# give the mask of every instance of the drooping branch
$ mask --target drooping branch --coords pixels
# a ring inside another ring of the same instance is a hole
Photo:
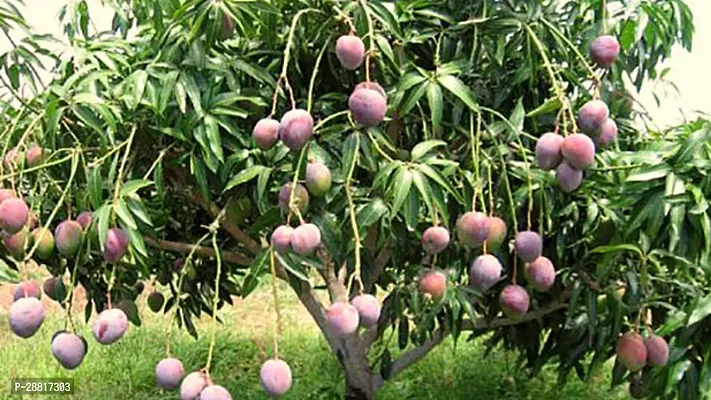
[[[559,300],[553,302],[544,307],[532,311],[528,313],[523,317],[518,319],[503,318],[499,318],[489,321],[484,318],[478,318],[474,325],[469,321],[464,321],[462,330],[475,330],[480,332],[487,331],[506,326],[517,325],[538,319],[548,314],[568,307],[567,301],[570,296],[569,291],[565,291]],[[390,372],[389,377],[393,377],[424,357],[447,337],[450,332],[444,328],[439,328],[434,332],[432,336],[420,345],[406,352],[393,362]]]
[[[155,239],[151,237],[145,236],[144,241],[148,246],[163,250],[174,252],[186,255],[195,249],[194,255],[195,254],[205,257],[215,257],[215,252],[212,248],[199,246],[187,243]],[[249,266],[253,261],[251,258],[244,255],[232,252],[227,252],[223,251],[221,254],[223,260],[229,263],[238,265]]]
[[[443,341],[449,334],[449,332],[439,327],[433,334],[433,336],[420,345],[408,351],[393,362],[389,375],[391,379],[411,365],[425,357],[428,353]]]

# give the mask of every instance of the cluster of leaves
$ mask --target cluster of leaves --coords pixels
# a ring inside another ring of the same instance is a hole
[[[709,388],[711,349],[700,340],[709,331],[709,223],[706,198],[709,194],[709,124],[701,123],[668,132],[640,134],[632,122],[622,78],[631,77],[638,87],[657,74],[656,68],[677,41],[690,48],[693,29],[689,8],[680,0],[629,2],[608,1],[607,28],[621,40],[623,56],[603,77],[603,95],[622,129],[618,145],[600,154],[581,189],[570,196],[558,190],[553,176],[533,167],[534,139],[554,127],[561,100],[554,92],[545,65],[549,59],[557,83],[576,106],[590,99],[594,83],[584,62],[588,42],[602,31],[602,1],[483,0],[470,2],[414,0],[387,2],[191,0],[106,1],[115,11],[111,32],[91,32],[87,4],[82,0],[73,0],[61,14],[71,51],[55,63],[52,81],[43,88],[32,69],[42,65],[24,53],[47,54],[39,38],[29,36],[1,58],[11,94],[24,84],[37,87],[36,96],[6,103],[2,121],[6,148],[26,136],[59,155],[71,149],[82,149],[79,171],[71,186],[71,205],[78,210],[97,210],[100,229],[108,229],[115,208],[118,224],[131,233],[131,260],[141,268],[120,267],[114,296],[122,297],[136,281],[154,275],[175,292],[182,281],[181,320],[194,334],[191,318],[209,310],[214,287],[215,262],[204,257],[188,279],[175,280],[174,255],[148,245],[144,237],[194,244],[223,207],[229,216],[219,234],[220,249],[241,255],[247,261],[228,264],[220,291],[222,301],[252,292],[268,269],[267,254],[258,243],[284,218],[276,202],[278,188],[293,177],[300,156],[280,145],[265,152],[254,147],[251,127],[269,112],[292,17],[301,9],[312,7],[295,29],[287,75],[298,105],[312,112],[318,125],[307,157],[321,159],[333,171],[334,186],[323,199],[313,200],[307,217],[320,227],[328,258],[281,256],[294,288],[331,264],[353,271],[354,234],[349,230],[344,181],[352,161],[356,160],[353,191],[359,232],[363,240],[363,279],[367,287],[387,290],[380,330],[398,329],[401,348],[424,342],[439,326],[457,337],[476,320],[492,320],[499,312],[497,287],[484,295],[465,288],[469,264],[478,253],[453,244],[435,264],[448,270],[453,289],[437,305],[423,300],[415,289],[416,276],[433,261],[424,258],[419,243],[421,232],[436,221],[451,229],[457,217],[475,206],[505,219],[511,234],[527,227],[527,208],[532,207],[531,227],[545,236],[545,253],[558,268],[558,283],[550,293],[534,297],[533,310],[561,298],[570,298],[567,311],[560,310],[533,321],[499,329],[490,341],[521,349],[522,359],[534,373],[550,360],[559,360],[562,380],[574,369],[583,379],[613,355],[617,334],[636,324],[640,308],[652,310],[654,326],[673,341],[670,368],[646,372],[653,392],[693,399]],[[364,78],[362,72],[344,73],[333,52],[335,39],[349,30],[334,6],[352,18],[358,34],[365,37],[370,16],[376,31],[364,41],[376,51],[372,76],[388,91],[389,122],[368,130],[352,125],[345,111],[350,90]],[[64,161],[13,179],[44,217],[62,191],[36,182],[66,182],[71,167]],[[86,311],[105,306],[106,272],[89,256],[77,276],[92,301]],[[7,0],[0,10],[3,31],[27,29],[18,10]],[[497,253],[510,279],[516,262],[506,246]],[[619,284],[628,287],[622,301],[598,301],[599,296],[613,293]],[[124,178],[116,175],[126,145],[130,150]],[[374,361],[388,377],[389,352]],[[112,190],[121,178],[126,181],[116,202]],[[287,111],[288,97],[279,92],[280,112]],[[66,268],[60,264],[50,267],[57,274]],[[625,372],[616,367],[617,384]],[[56,218],[69,217],[62,208]]]

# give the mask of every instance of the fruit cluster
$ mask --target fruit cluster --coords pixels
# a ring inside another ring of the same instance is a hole
[[[536,159],[539,167],[544,170],[556,169],[556,177],[560,188],[565,192],[572,192],[578,189],[582,182],[583,171],[594,163],[596,148],[605,148],[617,138],[618,128],[614,120],[610,118],[610,112],[608,107],[603,101],[595,99],[584,104],[578,112],[577,121],[578,127],[582,133],[574,133],[564,137],[554,132],[546,133],[540,137],[535,148]],[[618,57],[620,50],[619,44],[614,37],[605,35],[595,39],[590,46],[590,54],[597,64],[604,67],[610,66]]]

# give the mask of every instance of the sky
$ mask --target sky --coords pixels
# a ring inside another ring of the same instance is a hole
[[[687,52],[680,47],[675,48],[671,58],[666,61],[659,71],[666,67],[671,68],[666,80],[674,83],[679,90],[679,93],[662,83],[656,85],[648,84],[636,97],[650,112],[658,126],[666,126],[678,124],[687,119],[694,119],[697,109],[711,115],[711,74],[708,70],[711,63],[711,0],[685,0],[693,11],[696,31],[692,53]],[[24,14],[36,33],[51,33],[57,35],[62,34],[57,18],[59,10],[66,0],[26,0]],[[92,18],[97,28],[101,30],[109,28],[113,14],[112,10],[102,6],[99,0],[87,0]],[[0,54],[11,48],[9,42],[0,40]],[[651,91],[655,91],[660,98],[662,106],[658,108]]]

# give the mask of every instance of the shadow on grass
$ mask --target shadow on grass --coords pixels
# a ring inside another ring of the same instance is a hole
[[[82,365],[75,371],[62,370],[50,354],[49,345],[53,331],[63,328],[63,321],[51,315],[35,337],[25,340],[12,336],[4,314],[0,327],[0,375],[7,381],[0,386],[8,388],[10,378],[74,377],[76,390],[71,399],[132,399],[178,399],[177,392],[164,392],[155,388],[153,372],[155,365],[165,354],[165,331],[156,324],[147,324],[141,328],[131,327],[126,337],[112,346],[101,346],[94,341],[87,326],[82,330],[89,343],[89,351]],[[537,399],[626,399],[622,390],[609,391],[609,370],[602,371],[599,378],[585,384],[572,377],[569,384],[561,389],[556,388],[553,367],[532,380],[516,373],[516,387],[504,392],[500,386],[501,379],[508,374],[505,352],[495,351],[483,358],[484,346],[480,343],[459,343],[456,353],[452,351],[452,341],[447,341],[426,358],[383,387],[379,394],[379,399]],[[286,399],[334,399],[342,396],[343,378],[338,364],[321,337],[311,330],[302,330],[295,332],[286,332],[280,343],[281,356],[290,363],[294,376],[294,384]],[[214,382],[226,387],[236,399],[261,399],[266,398],[258,383],[258,370],[269,348],[262,348],[271,341],[268,331],[246,333],[237,328],[238,321],[230,321],[232,329],[218,328],[215,355],[211,375]],[[196,341],[183,332],[174,331],[173,354],[182,360],[187,372],[203,368],[209,344],[209,330],[203,329],[201,338]],[[43,396],[23,398],[52,399],[67,399],[67,396]],[[5,391],[0,398],[11,398]]]

